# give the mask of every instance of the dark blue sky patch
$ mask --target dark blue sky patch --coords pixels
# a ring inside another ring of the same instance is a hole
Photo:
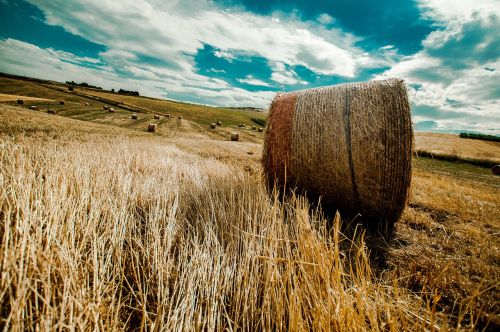
[[[240,54],[237,52],[231,53],[235,59],[228,59],[216,56],[215,52],[220,50],[206,43],[203,48],[198,51],[194,58],[198,74],[221,79],[227,82],[234,87],[240,87],[250,91],[264,91],[273,90],[276,88],[258,85],[254,85],[240,82],[238,79],[246,79],[249,74],[253,79],[260,80],[272,84],[270,80],[272,72],[267,59],[263,57],[244,54]]]
[[[301,19],[308,20],[315,20],[321,13],[326,13],[335,19],[334,25],[365,38],[358,45],[366,49],[374,49],[387,45],[394,45],[403,54],[407,55],[412,54],[421,49],[421,42],[435,27],[436,23],[421,18],[419,10],[414,0],[403,1],[399,0],[362,0],[358,1],[346,0],[320,0],[312,2],[308,0],[269,0],[265,1],[255,0],[215,0],[223,6],[239,6],[258,14],[268,14],[275,11],[290,12],[295,10]]]
[[[16,0],[10,0],[6,3],[0,2],[0,37],[5,38],[11,38],[33,44],[43,48],[51,48],[72,53],[79,56],[97,58],[99,53],[105,51],[106,47],[65,31],[62,27],[49,25],[45,23],[45,17],[41,10],[34,6],[24,1]]]

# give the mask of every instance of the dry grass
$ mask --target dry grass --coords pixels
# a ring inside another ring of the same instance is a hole
[[[7,330],[76,329],[249,330],[420,330],[481,328],[492,319],[491,329],[498,327],[498,247],[500,186],[470,179],[457,180],[452,173],[436,173],[417,166],[411,203],[396,231],[395,241],[378,260],[384,260],[387,266],[375,265],[369,254],[368,244],[359,236],[342,236],[339,218],[327,222],[301,198],[291,197],[284,201],[266,192],[259,172],[249,171],[248,165],[259,171],[259,144],[182,138],[172,139],[112,126],[96,124],[4,106],[0,126],[0,261],[2,265],[0,324]]]
[[[30,97],[21,95],[6,94],[0,93],[0,102],[9,102],[16,101],[20,99],[24,100],[25,101],[50,101],[47,99]]]
[[[417,132],[419,133],[415,133],[415,141],[416,149],[426,151],[432,153],[459,157],[464,158],[488,160],[500,164],[500,143],[496,142],[480,140],[474,140],[461,138],[457,135],[447,134]]]

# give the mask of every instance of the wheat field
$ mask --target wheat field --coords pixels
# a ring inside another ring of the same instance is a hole
[[[177,139],[35,112],[1,105],[0,142],[1,301],[0,323],[4,330],[275,330],[324,330],[341,331],[364,330],[463,330],[495,327],[498,322],[498,213],[500,185],[485,175],[458,183],[430,172],[422,165],[415,171],[411,203],[397,229],[394,243],[380,251],[364,235],[361,228],[347,227],[339,215],[328,219],[301,197],[291,195],[283,198],[266,190],[260,174],[260,144],[182,137]]]

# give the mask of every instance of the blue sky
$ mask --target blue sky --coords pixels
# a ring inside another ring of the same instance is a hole
[[[469,130],[500,134],[500,0],[378,0],[342,1],[276,0],[259,1],[255,0],[127,0],[117,1],[95,0],[78,1],[70,0],[0,0],[0,71],[10,73],[62,81],[71,80],[99,85],[105,88],[121,88],[137,90],[146,95],[214,105],[267,107],[276,92],[302,89],[347,82],[398,77],[405,79],[408,84],[416,130],[451,131]]]

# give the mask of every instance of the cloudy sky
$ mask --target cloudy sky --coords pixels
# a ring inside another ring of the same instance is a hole
[[[122,88],[136,90],[145,95],[214,105],[267,107],[276,92],[294,90],[354,81],[399,77],[407,80],[416,130],[466,130],[500,134],[500,0],[359,0],[320,1],[302,0],[114,0],[0,0],[0,72],[64,81],[86,82],[106,88]]]

